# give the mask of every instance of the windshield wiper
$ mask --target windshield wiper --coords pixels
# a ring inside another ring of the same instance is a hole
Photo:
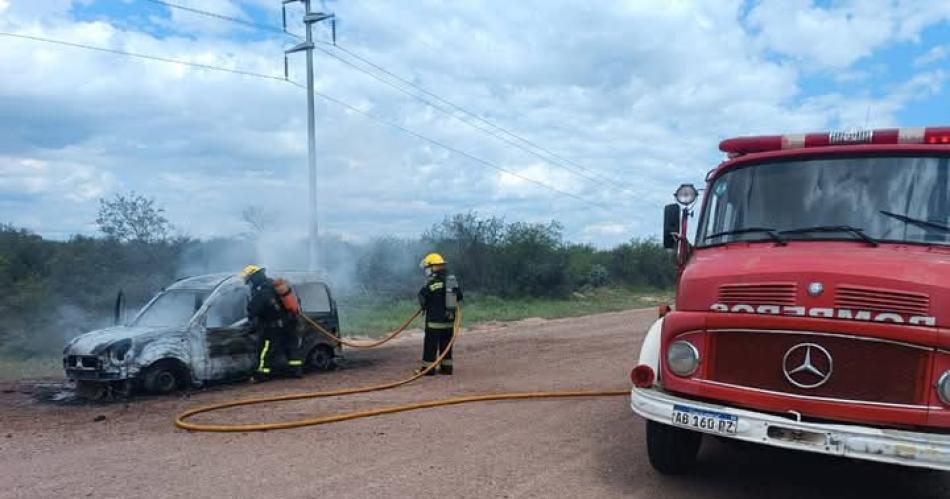
[[[748,227],[715,233],[705,237],[706,240],[721,236],[742,234],[749,233],[765,233],[774,241],[779,245],[783,246],[787,244],[787,242],[775,229],[763,227]]]
[[[946,232],[950,232],[950,227],[936,222],[914,218],[904,215],[891,212],[884,210],[880,210],[879,213],[896,219],[908,223],[921,227],[936,229],[941,230]]]
[[[799,234],[813,232],[848,232],[856,236],[874,247],[878,246],[878,241],[866,234],[862,228],[845,225],[836,225],[834,226],[818,226],[793,229],[780,231],[780,234],[784,235],[789,234]]]

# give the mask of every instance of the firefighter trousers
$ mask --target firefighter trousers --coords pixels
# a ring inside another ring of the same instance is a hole
[[[256,373],[262,376],[270,376],[275,368],[275,364],[278,354],[282,354],[286,361],[288,367],[292,370],[302,368],[303,364],[299,347],[300,339],[294,328],[286,327],[267,327],[262,330]]]
[[[428,363],[432,363],[437,359],[439,354],[447,347],[451,340],[453,335],[453,328],[434,328],[427,324],[425,328],[425,332],[423,348],[423,362]],[[443,365],[452,366],[452,350],[450,349],[443,360]]]

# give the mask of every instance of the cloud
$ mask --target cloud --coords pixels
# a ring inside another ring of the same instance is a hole
[[[716,142],[729,135],[816,130],[863,120],[870,105],[876,122],[894,126],[902,109],[921,95],[936,95],[946,86],[946,75],[937,68],[887,85],[886,92],[805,92],[801,81],[816,67],[839,69],[848,85],[876,80],[853,66],[895,40],[911,40],[935,21],[915,15],[904,3],[873,11],[856,2],[821,9],[806,2],[760,3],[748,10],[740,0],[587,4],[536,1],[505,4],[422,1],[407,5],[387,2],[336,2],[340,44],[543,147],[528,153],[480,132],[322,54],[315,54],[317,90],[487,161],[608,208],[596,208],[453,153],[317,98],[318,204],[321,230],[353,241],[383,234],[416,235],[447,214],[471,210],[515,220],[562,220],[567,237],[603,245],[659,233],[660,209],[678,183],[697,182],[721,159]],[[253,205],[278,213],[285,232],[307,234],[307,169],[305,92],[286,83],[0,37],[0,187],[0,205],[7,220],[39,230],[87,230],[98,196],[131,189],[158,198],[175,224],[191,235],[205,237],[241,232],[240,209]],[[292,40],[184,12],[160,8],[145,27],[128,26],[118,14],[77,21],[71,2],[8,1],[0,29],[278,76],[283,74],[283,51]],[[275,2],[207,1],[188,4],[254,22],[279,23]],[[572,163],[539,159],[552,153],[614,180],[592,181]],[[303,55],[290,56],[291,78],[303,81]],[[301,31],[298,7],[287,17],[293,30]]]
[[[605,222],[606,223],[594,223],[583,228],[583,233],[591,237],[598,237],[602,236],[615,237],[623,237],[631,233],[631,228],[629,224]]]
[[[0,195],[10,195],[27,194],[51,198],[62,197],[70,201],[81,202],[93,201],[107,192],[115,182],[114,176],[91,165],[51,161],[32,158],[0,158]]]
[[[935,46],[922,55],[921,55],[914,59],[914,67],[921,67],[931,65],[942,61],[950,56],[950,51],[947,46],[940,45],[942,46]]]
[[[875,50],[895,41],[916,40],[923,29],[950,19],[950,8],[946,2],[882,0],[878,1],[848,0],[834,3],[829,7],[818,6],[810,0],[774,0],[755,4],[745,20],[756,32],[755,41],[767,49],[795,59],[806,69],[842,69],[873,54]]]

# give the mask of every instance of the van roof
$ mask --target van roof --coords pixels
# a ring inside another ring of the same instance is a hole
[[[202,275],[183,277],[165,288],[169,290],[176,289],[205,290],[210,291],[223,284],[230,279],[240,280],[236,273],[214,273]],[[318,284],[328,287],[326,283],[317,278],[315,273],[303,271],[275,271],[273,272],[268,272],[269,277],[282,277],[291,281],[291,283],[309,283]]]

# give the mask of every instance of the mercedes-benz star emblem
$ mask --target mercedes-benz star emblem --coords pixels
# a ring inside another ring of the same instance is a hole
[[[808,292],[811,297],[816,297],[822,294],[823,290],[823,284],[820,282],[814,281],[816,282],[811,282],[808,286]]]
[[[833,369],[833,359],[827,349],[815,343],[800,343],[790,348],[785,354],[783,360],[783,373],[788,381],[799,388],[809,389],[818,387],[824,384],[830,379]]]

